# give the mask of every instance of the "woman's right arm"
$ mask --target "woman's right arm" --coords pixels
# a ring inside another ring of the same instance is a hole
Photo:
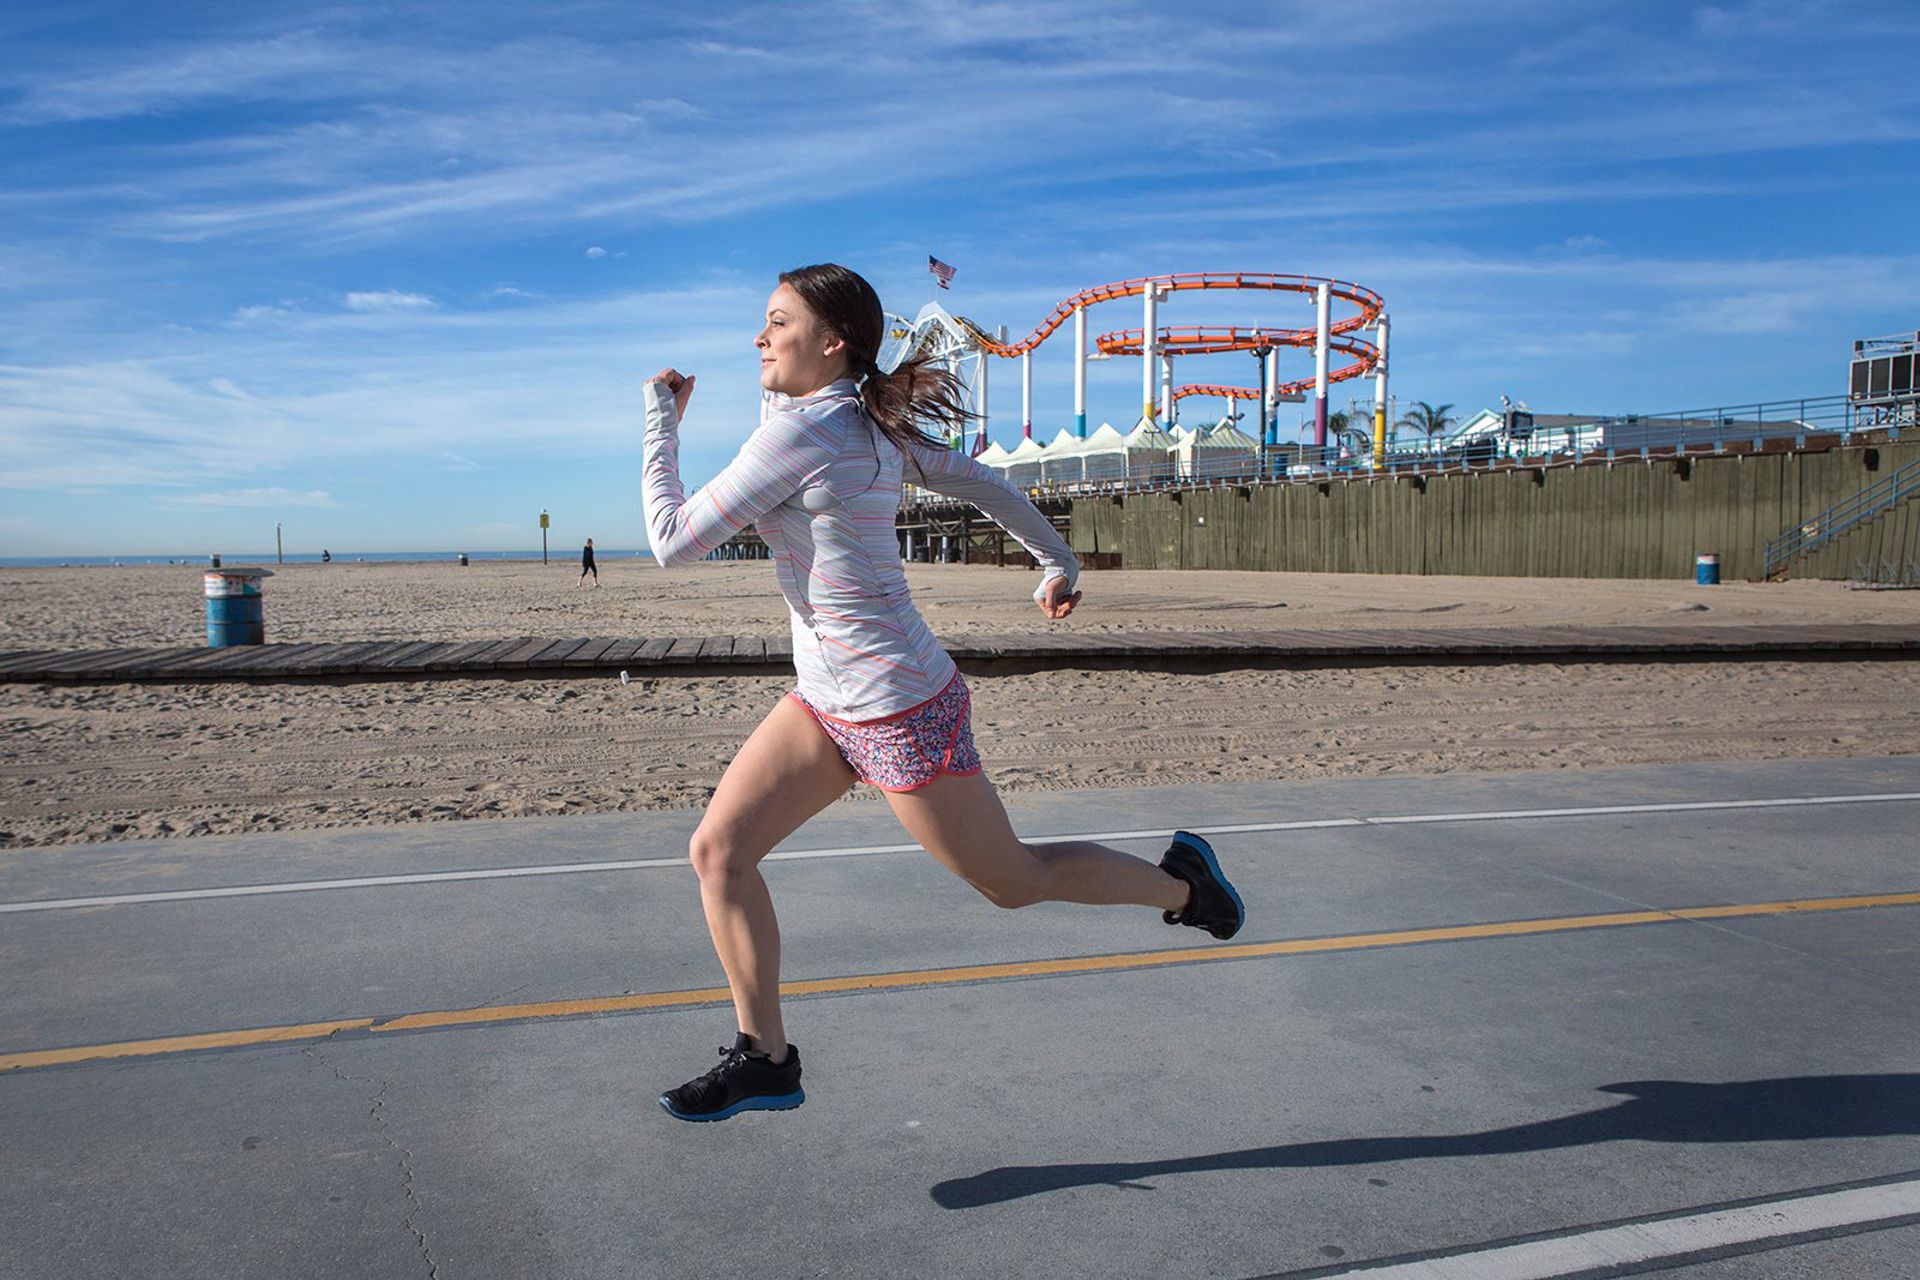
[[[679,406],[665,382],[655,378],[645,385],[646,422],[643,441],[643,506],[649,540],[656,561],[663,566],[694,562],[817,478],[833,462],[839,447],[830,427],[797,413],[783,412],[770,417],[749,439],[729,466],[689,498],[685,496],[678,464]]]

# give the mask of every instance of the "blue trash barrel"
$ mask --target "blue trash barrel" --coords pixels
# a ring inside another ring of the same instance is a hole
[[[1719,557],[1715,554],[1700,554],[1696,561],[1696,585],[1717,585],[1720,580]]]
[[[259,568],[232,568],[207,571],[204,575],[207,639],[208,647],[264,644],[264,612],[261,580],[273,571]]]

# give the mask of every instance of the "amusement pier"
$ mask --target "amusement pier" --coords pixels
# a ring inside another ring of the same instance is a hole
[[[1510,401],[1457,422],[1393,421],[1387,300],[1366,285],[1326,276],[1231,271],[1143,276],[1081,290],[1062,300],[1021,339],[930,302],[912,318],[893,316],[882,366],[925,357],[951,370],[963,385],[978,428],[948,441],[1017,484],[1055,521],[1088,567],[1259,569],[1328,572],[1668,578],[1693,575],[1706,557],[1730,579],[1821,577],[1892,586],[1920,580],[1920,448],[1913,431],[1920,414],[1915,368],[1920,332],[1857,342],[1839,391],[1650,414],[1543,413]],[[1026,565],[1026,552],[964,503],[909,486],[897,522],[901,556],[911,561]],[[1233,291],[1269,307],[1277,293],[1310,299],[1313,324],[1165,325],[1162,307],[1184,291]],[[1088,426],[1087,371],[1090,360],[1140,361],[1140,416],[1130,424]],[[1034,359],[1049,342],[1065,338],[1071,351],[1073,399],[1069,418],[1049,439],[1035,429]],[[987,390],[995,361],[1018,361],[1021,386],[1020,434],[1010,445],[995,437]],[[1237,353],[1254,358],[1254,379],[1176,381],[1175,362]],[[1089,334],[1092,309],[1138,298],[1140,325]],[[1281,440],[1281,405],[1311,404],[1297,440]],[[756,558],[765,552],[751,530],[714,553],[721,558]],[[1334,412],[1330,388],[1354,381],[1371,393]],[[1312,360],[1305,374],[1282,364],[1294,352]]]

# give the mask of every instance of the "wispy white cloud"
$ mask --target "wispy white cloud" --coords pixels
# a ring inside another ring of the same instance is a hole
[[[785,51],[742,43],[735,43],[707,39],[693,41],[687,47],[691,53],[723,59],[762,63],[791,63],[795,56],[791,50]]]
[[[120,118],[153,113],[211,100],[221,100],[323,96],[341,92],[343,71],[352,79],[348,44],[313,32],[299,32],[265,39],[202,44],[178,43],[168,48],[105,59],[87,70],[8,76],[19,88],[19,97],[0,114],[0,122],[22,124]]]
[[[1788,285],[1779,287],[1730,293],[1701,299],[1683,312],[1687,319],[1701,330],[1731,336],[1765,334],[1788,334],[1801,330],[1811,316],[1834,306],[1836,300],[1817,290]]]
[[[348,292],[343,299],[343,305],[350,311],[368,313],[415,312],[433,309],[439,304],[432,298],[421,294],[391,290],[372,292]]]
[[[267,487],[215,492],[208,492],[180,495],[162,495],[156,500],[166,504],[239,508],[335,508],[340,505],[329,492],[318,490],[301,492],[277,487]]]
[[[1633,96],[1656,42],[1623,30],[1605,6],[1575,6],[1589,21],[1552,22],[1519,3],[1461,6],[1391,3],[1363,25],[1310,7],[1259,12],[1230,27],[1235,58],[1220,58],[1221,31],[1151,5],[993,5],[959,14],[928,4],[857,5],[862,40],[846,41],[840,23],[810,23],[776,7],[752,6],[700,22],[672,59],[645,58],[663,92],[632,96],[634,57],[658,54],[660,42],[564,35],[415,43],[359,35],[353,10],[334,10],[329,24],[267,37],[101,54],[99,67],[19,74],[15,122],[156,113],[200,102],[265,101],[278,107],[253,124],[147,147],[159,165],[90,206],[113,211],[117,233],[183,239],[266,234],[326,243],[511,214],[515,219],[673,221],[821,200],[823,191],[906,190],[964,172],[1032,173],[1138,163],[1220,172],[1308,148],[1349,169],[1336,188],[1385,157],[1438,164],[1459,155],[1546,158],[1574,143],[1636,159],[1912,135],[1911,93],[1864,77],[1803,91],[1770,68],[1728,65],[1686,47],[1687,33],[1661,32],[1676,67],[1692,68],[1706,97]],[[1508,22],[1521,46],[1542,35],[1533,75],[1437,75],[1420,37],[1476,46]],[[775,59],[815,66],[823,56],[862,93],[790,111],[756,64]],[[1262,58],[1288,56],[1287,93],[1274,92]],[[1595,92],[1568,97],[1567,75],[1592,76]],[[1133,120],[1136,130],[1088,130],[1085,121]],[[933,141],[929,120],[967,119]],[[1154,76],[1136,75],[1142,48],[1153,49]],[[1370,73],[1362,79],[1341,59],[1366,57]],[[1414,134],[1396,127],[1411,111],[1422,117]]]
[[[598,245],[591,245],[585,251],[584,256],[590,259],[606,258],[607,254],[607,250],[603,247]]]
[[[458,312],[419,308],[382,313],[377,327],[358,314],[290,314],[273,326],[182,335],[167,359],[44,366],[0,365],[0,488],[31,489],[65,484],[202,486],[211,481],[346,463],[418,460],[438,469],[523,453],[531,445],[556,458],[635,451],[640,381],[664,363],[737,375],[711,378],[685,438],[690,473],[718,469],[758,419],[751,344],[765,292],[757,282],[705,289],[635,293],[596,300]],[[244,389],[225,370],[246,369]]]

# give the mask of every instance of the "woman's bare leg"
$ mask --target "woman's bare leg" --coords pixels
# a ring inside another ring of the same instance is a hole
[[[944,774],[918,790],[886,794],[892,809],[912,838],[997,905],[1012,908],[1049,900],[1096,904],[1132,904],[1177,911],[1185,907],[1191,890],[1186,882],[1146,860],[1090,841],[1024,844],[1015,835],[996,791],[983,774],[963,775]]]
[[[758,863],[782,840],[849,789],[856,776],[809,712],[792,698],[783,696],[731,761],[690,843],[689,855],[700,880],[702,902],[712,939],[729,981],[741,1030],[777,1062],[785,1059],[787,1043],[779,1002],[780,939],[774,908]]]

